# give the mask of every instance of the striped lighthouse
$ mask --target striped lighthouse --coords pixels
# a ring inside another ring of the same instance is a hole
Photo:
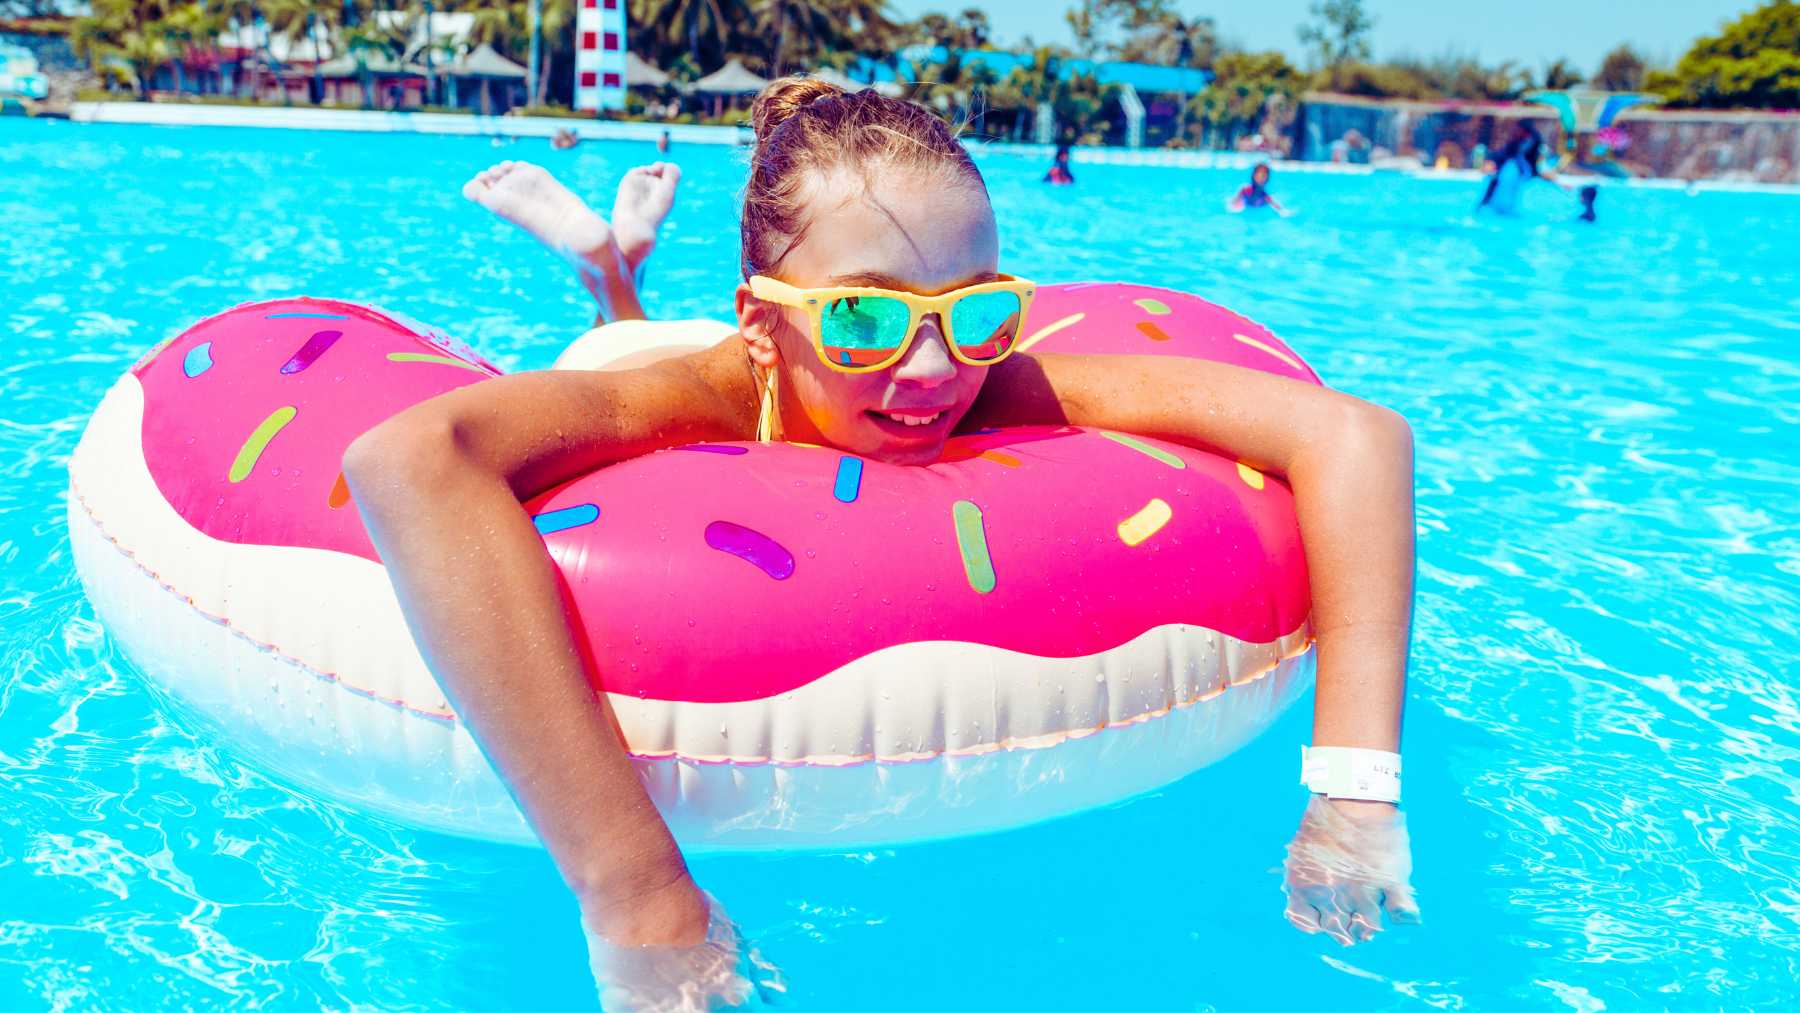
[[[625,103],[626,29],[626,0],[580,0],[576,21],[577,43],[575,62],[574,108],[581,110],[623,110]]]

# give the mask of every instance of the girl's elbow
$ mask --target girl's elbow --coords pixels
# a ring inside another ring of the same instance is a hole
[[[1411,462],[1414,442],[1411,426],[1403,415],[1389,408],[1354,399],[1347,407],[1346,416],[1336,430],[1353,456],[1363,459],[1376,458]]]
[[[432,414],[405,412],[382,422],[355,438],[345,450],[341,464],[347,484],[360,507],[376,507],[391,499],[416,499],[464,468],[457,429],[454,421]]]

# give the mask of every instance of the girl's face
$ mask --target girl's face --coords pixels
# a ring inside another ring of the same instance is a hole
[[[999,239],[986,191],[975,181],[934,173],[879,169],[864,177],[846,172],[813,181],[807,196],[812,213],[802,237],[776,269],[781,280],[801,288],[862,285],[934,295],[996,277]],[[784,435],[795,440],[823,443],[876,460],[902,464],[928,464],[939,458],[945,441],[977,397],[988,370],[960,363],[949,353],[937,314],[925,317],[904,358],[886,370],[862,374],[840,373],[822,363],[813,344],[808,317],[801,310],[765,303],[750,296],[746,284],[738,292],[740,327],[753,361],[763,369],[780,369]]]
[[[1270,171],[1268,167],[1259,165],[1253,169],[1252,181],[1256,185],[1261,186],[1266,185],[1270,177]]]

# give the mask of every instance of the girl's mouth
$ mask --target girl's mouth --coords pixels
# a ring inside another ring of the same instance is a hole
[[[946,409],[931,411],[912,410],[898,411],[887,411],[871,410],[865,413],[879,428],[891,434],[906,437],[917,437],[932,434],[947,421],[950,412]]]

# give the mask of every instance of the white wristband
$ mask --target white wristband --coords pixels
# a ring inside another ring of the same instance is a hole
[[[1309,747],[1302,745],[1301,783],[1313,792],[1333,798],[1398,803],[1400,799],[1401,759],[1398,753],[1370,749],[1346,747]]]

